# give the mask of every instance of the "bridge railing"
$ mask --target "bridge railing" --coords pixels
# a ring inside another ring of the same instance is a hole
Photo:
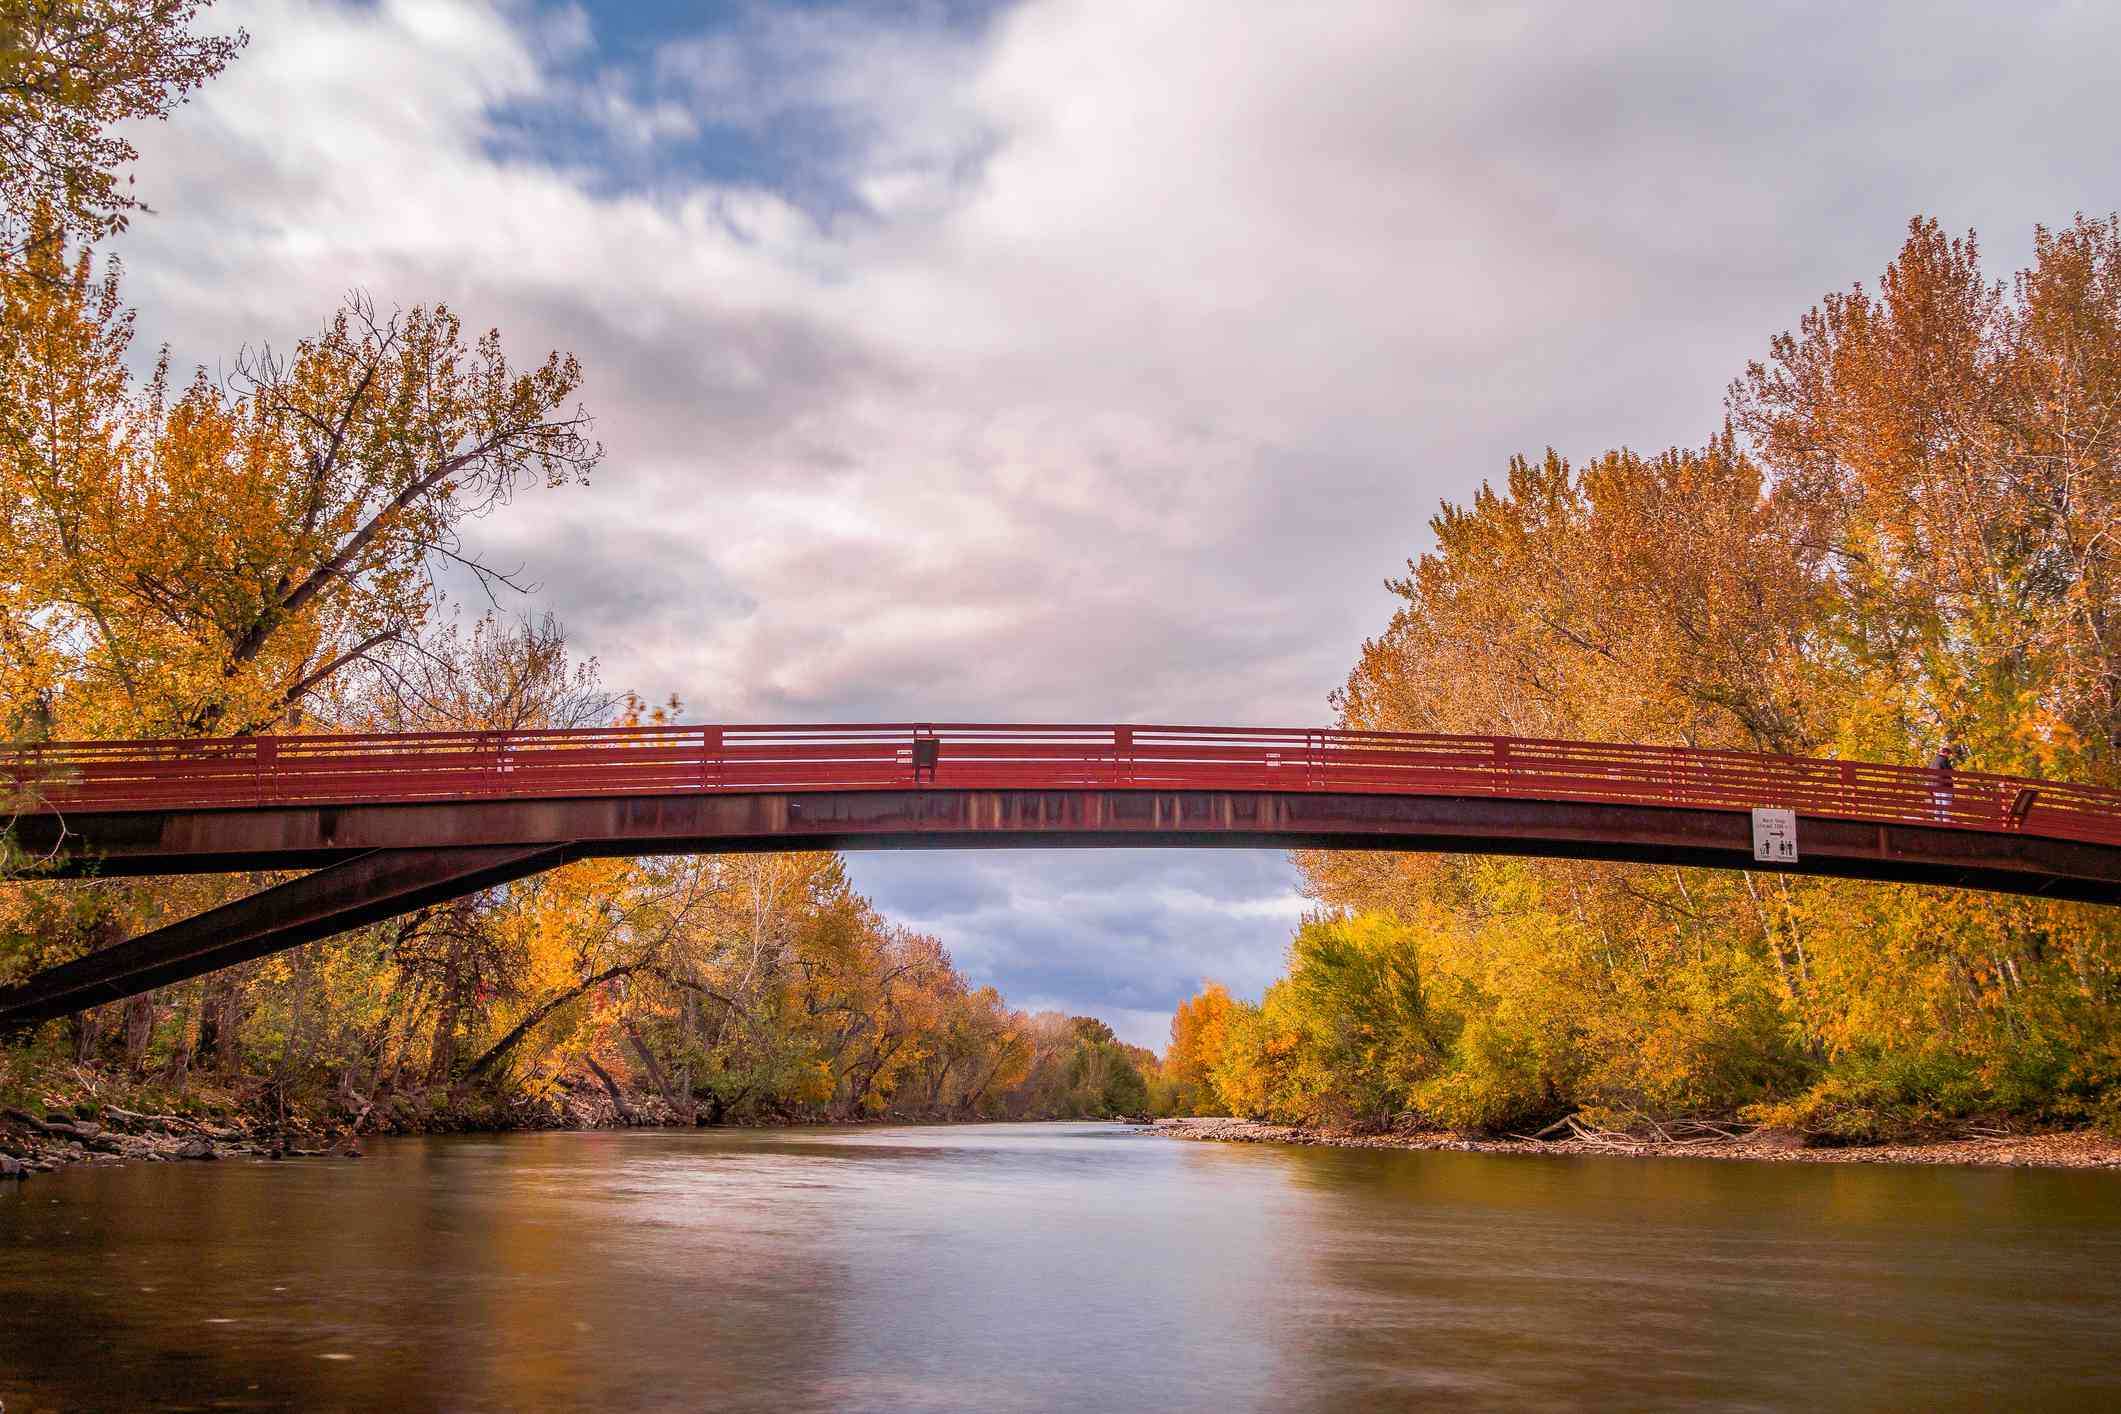
[[[2121,791],[2052,781],[1857,762],[1657,746],[1336,730],[1125,725],[900,723],[851,725],[619,727],[591,729],[48,743],[0,750],[0,782],[11,782],[12,810],[92,812],[493,799],[916,788],[1219,790],[1530,798],[1612,804],[1738,809],[1778,805],[1804,814],[2121,843]]]

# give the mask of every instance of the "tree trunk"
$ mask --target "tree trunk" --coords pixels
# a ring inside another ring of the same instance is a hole
[[[453,940],[449,946],[444,980],[438,1003],[438,1011],[430,1047],[426,1079],[431,1084],[440,1084],[448,1080],[455,1063],[456,1033],[460,1002],[460,980],[461,944]]]
[[[194,1049],[195,1058],[202,1068],[211,1069],[221,1058],[220,1002],[217,992],[222,983],[220,978],[209,978],[203,985],[208,991],[200,1010],[197,1039]]]
[[[161,1078],[163,1084],[181,1091],[187,1079],[193,1055],[193,1015],[198,1006],[195,1000],[188,999],[178,1007],[177,1027],[170,1056],[164,1067]]]
[[[73,1058],[76,1064],[86,1065],[92,1061],[102,1033],[100,1009],[91,1007],[70,1017],[67,1024],[70,1035]]]
[[[137,1079],[144,1079],[147,1050],[152,1037],[155,1021],[155,991],[137,995],[127,1000],[124,1015],[126,1064],[130,1073]]]
[[[957,1106],[959,1114],[968,1116],[975,1115],[978,1105],[982,1102],[1005,1061],[1005,1056],[998,1054],[983,1076],[976,1088],[971,1088],[961,1095]]]
[[[587,978],[562,992],[554,995],[536,1007],[471,1064],[466,1073],[467,1078],[476,1079],[484,1075],[517,1046],[529,1032],[556,1010],[602,984],[630,974],[637,969],[637,964],[618,965]]]
[[[633,1114],[625,1099],[622,1091],[613,1078],[592,1056],[584,1055],[585,1062],[607,1091],[622,1121],[630,1123],[633,1118]]]
[[[871,1059],[866,1062],[859,1084],[853,1083],[853,1069],[847,1075],[850,1086],[846,1104],[848,1118],[859,1118],[865,1100],[882,1069],[901,1047],[905,1038],[902,1034],[894,1039],[888,1049],[881,1047],[874,1048]]]
[[[623,1023],[623,1028],[632,1046],[648,1073],[652,1082],[667,1104],[688,1123],[692,1120],[692,1109],[688,1096],[681,1097],[670,1084],[662,1067],[633,1022],[629,1020]]]
[[[932,1114],[942,1110],[941,1098],[947,1078],[958,1057],[953,1055],[932,1073],[927,1104],[928,1109]]]
[[[208,978],[203,986],[197,1042],[193,1054],[193,1063],[201,1069],[216,1068],[227,1074],[238,1074],[242,1068],[238,1033],[243,1009],[248,970],[232,969]]]
[[[307,945],[292,950],[292,1002],[289,1023],[277,1067],[276,1084],[280,1095],[284,1121],[284,1096],[294,1067],[298,1043],[303,1037],[307,1024],[308,1006],[316,980],[312,957]]]

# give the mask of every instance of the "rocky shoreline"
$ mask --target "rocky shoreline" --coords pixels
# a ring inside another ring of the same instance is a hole
[[[96,1119],[76,1117],[41,1118],[17,1108],[0,1112],[0,1179],[19,1179],[76,1163],[207,1161],[243,1156],[277,1159],[335,1154],[358,1158],[358,1142],[349,1137],[334,1147],[305,1148],[295,1136],[263,1137],[239,1120],[223,1124],[176,1114],[142,1114],[115,1107],[102,1107]]]
[[[275,1107],[255,1087],[197,1090],[170,1106],[171,1096],[76,1070],[66,1077],[51,1076],[0,1100],[0,1184],[73,1165],[233,1159],[360,1158],[365,1137],[461,1133],[556,1132],[630,1128],[695,1128],[709,1125],[701,1115],[681,1113],[657,1095],[615,1095],[598,1078],[564,1073],[543,1096],[502,1099],[472,1091],[406,1093],[378,1104],[338,1099],[320,1105]],[[952,1120],[889,1115],[813,1122],[840,1124],[914,1124],[958,1122]],[[749,1126],[805,1125],[813,1120],[748,1118]]]
[[[1144,1131],[1179,1140],[1561,1156],[1681,1157],[1762,1162],[1937,1164],[2121,1170],[2121,1141],[2090,1131],[2031,1134],[1980,1135],[1918,1142],[1856,1146],[1824,1146],[1788,1131],[1756,1131],[1706,1139],[1662,1140],[1652,1137],[1582,1139],[1471,1138],[1443,1131],[1363,1135],[1268,1124],[1232,1118],[1190,1118],[1153,1120]]]
[[[42,1116],[18,1105],[0,1104],[0,1182],[23,1179],[72,1165],[233,1159],[359,1158],[362,1136],[476,1131],[493,1132],[691,1125],[656,1098],[634,1098],[622,1109],[597,1085],[569,1076],[545,1100],[463,1112],[447,1108],[415,1113],[369,1105],[350,1112],[314,1115],[290,1107],[284,1115],[260,1115],[255,1096],[248,1106],[231,1095],[184,1106],[185,1113],[131,1109],[106,1101],[73,1098],[67,1091],[45,1095]]]
[[[587,1084],[562,1087],[554,1097],[471,1123],[443,1115],[430,1124],[379,1123],[316,1121],[296,1114],[276,1123],[228,1112],[200,1115],[138,1112],[107,1104],[94,1106],[93,1118],[57,1109],[42,1118],[19,1108],[0,1108],[0,1182],[77,1164],[361,1157],[361,1134],[583,1130],[631,1127],[692,1127],[693,1122],[647,1099],[633,1099],[623,1111]],[[1218,1117],[1131,1120],[1143,1134],[1188,1141],[1555,1156],[1680,1157],[1743,1161],[1848,1164],[1916,1164],[2121,1170],[2121,1141],[2092,1131],[1977,1135],[1889,1144],[1825,1145],[1787,1131],[1759,1130],[1680,1140],[1641,1136],[1486,1138],[1441,1131],[1364,1134]]]

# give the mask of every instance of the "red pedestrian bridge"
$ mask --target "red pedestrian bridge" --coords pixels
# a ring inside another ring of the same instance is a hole
[[[2108,904],[2121,902],[2121,791],[2058,782],[1857,762],[1653,746],[1332,730],[1150,726],[898,724],[892,725],[667,727],[56,743],[0,751],[0,787],[11,787],[15,843],[60,878],[304,869],[305,875],[0,989],[0,1027],[17,1027],[160,986],[588,857],[669,853],[889,848],[1254,847],[1503,853],[1783,871],[1955,886]]]

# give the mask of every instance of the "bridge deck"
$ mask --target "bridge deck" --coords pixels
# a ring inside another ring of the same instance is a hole
[[[1521,799],[1732,810],[1777,805],[1810,816],[2121,844],[2121,791],[2052,781],[1847,761],[1641,745],[1305,729],[948,724],[651,728],[55,743],[0,751],[0,779],[13,779],[29,813],[141,812],[482,800],[864,791],[918,788],[1030,791],[1216,791]]]
[[[54,744],[0,753],[0,779],[15,783],[17,840],[63,875],[315,869],[319,872],[0,990],[0,1025],[24,1023],[180,979],[581,857],[738,850],[1096,846],[1299,847],[1512,853],[1789,871],[1947,885],[2121,904],[2121,792],[2064,783],[1843,761],[1592,743],[1275,729],[902,724],[846,727],[698,727]],[[1774,866],[1754,862],[1750,811],[1760,806],[1796,812],[1798,859]]]

